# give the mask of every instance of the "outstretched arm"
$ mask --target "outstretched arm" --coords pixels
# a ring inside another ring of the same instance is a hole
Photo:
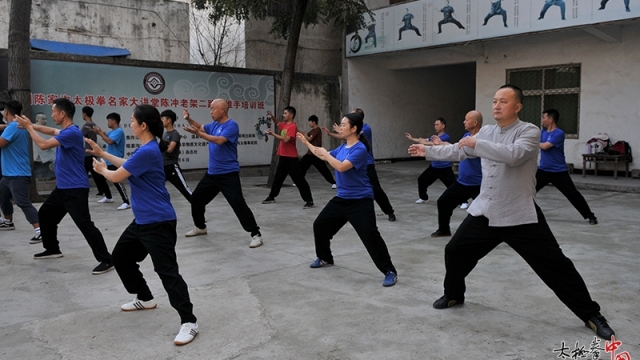
[[[17,116],[16,119],[21,127],[27,130],[31,136],[32,140],[41,150],[45,150],[53,148],[60,146],[60,144],[56,138],[54,137],[46,140],[40,136],[37,132],[39,132],[48,135],[55,136],[61,133],[59,129],[52,128],[44,126],[32,124],[30,119],[25,116]]]

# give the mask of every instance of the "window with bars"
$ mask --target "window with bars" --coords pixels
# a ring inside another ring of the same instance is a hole
[[[558,125],[565,132],[566,138],[578,139],[579,121],[580,89],[581,79],[581,69],[579,64],[569,64],[543,67],[516,69],[508,69],[506,75],[508,84],[516,85],[523,90],[524,98],[523,108],[520,114],[520,119],[540,126],[541,122],[542,112],[547,109],[557,109],[560,114]]]

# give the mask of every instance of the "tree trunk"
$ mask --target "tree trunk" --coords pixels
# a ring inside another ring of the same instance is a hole
[[[309,0],[297,0],[288,39],[283,71],[281,75],[280,90],[274,116],[281,117],[283,111],[290,103],[295,66],[299,40],[305,12],[306,12]],[[274,138],[274,143],[272,152],[272,156],[267,185],[268,187],[272,186],[278,162],[277,149],[280,141]],[[295,138],[291,141],[297,141]]]
[[[12,0],[11,5],[9,19],[8,50],[8,87],[13,99],[20,101],[23,106],[22,114],[28,117],[31,116],[30,64],[30,45],[29,41],[30,33],[30,23],[32,0]],[[32,202],[39,202],[43,201],[37,192],[35,178],[32,170],[32,180],[30,186],[30,197]],[[33,154],[31,154],[31,166],[33,170]],[[29,150],[32,152],[32,145]]]

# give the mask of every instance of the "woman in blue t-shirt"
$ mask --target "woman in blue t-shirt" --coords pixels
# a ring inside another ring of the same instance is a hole
[[[382,286],[393,286],[397,280],[397,272],[391,261],[387,247],[377,228],[373,200],[373,190],[367,174],[367,160],[369,144],[362,133],[363,121],[362,117],[356,113],[345,114],[340,124],[338,133],[345,143],[330,152],[323,148],[312,146],[302,134],[297,135],[298,139],[310,149],[312,153],[321,159],[327,161],[335,170],[335,177],[338,188],[337,196],[330,200],[315,220],[313,226],[317,259],[309,267],[314,268],[320,268],[334,264],[330,246],[330,242],[334,235],[348,222],[353,226],[374,262],[376,266],[385,276]]]
[[[92,148],[92,154],[103,159],[94,159],[94,170],[112,182],[121,182],[128,178],[131,189],[131,204],[135,219],[122,234],[113,251],[113,264],[127,291],[137,296],[134,300],[121,306],[122,311],[154,309],[157,305],[138,265],[147,255],[151,257],[155,270],[159,276],[168,295],[170,303],[179,313],[182,326],[174,341],[178,346],[191,342],[198,332],[197,320],[192,311],[193,306],[190,300],[187,285],[179,273],[175,250],[176,240],[176,214],[170,201],[169,193],[166,188],[162,154],[168,145],[155,139],[161,138],[164,130],[160,115],[155,107],[148,105],[140,105],[135,108],[131,120],[131,128],[135,137],[140,140],[141,146],[126,160],[106,152],[93,141],[86,139]],[[108,170],[104,158],[119,168],[115,170]]]

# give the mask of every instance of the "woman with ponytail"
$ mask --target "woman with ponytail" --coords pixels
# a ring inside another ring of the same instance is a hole
[[[108,160],[118,168],[114,170],[108,170],[104,160],[94,159],[94,170],[111,182],[120,182],[128,179],[131,189],[131,203],[134,219],[120,237],[113,251],[113,264],[127,291],[137,296],[134,300],[121,306],[122,311],[154,309],[157,305],[138,265],[149,254],[156,272],[159,276],[168,295],[170,303],[179,313],[182,326],[174,341],[175,345],[183,345],[191,342],[198,332],[197,320],[192,311],[193,306],[190,300],[187,285],[179,273],[175,250],[176,240],[176,215],[166,188],[162,154],[167,147],[166,143],[156,141],[162,136],[164,128],[158,109],[149,105],[140,105],[135,108],[131,120],[131,128],[135,137],[140,140],[141,146],[126,160],[107,153],[93,141],[86,139],[92,148],[90,152],[94,155]]]
[[[314,268],[320,268],[334,264],[330,246],[331,239],[347,222],[351,224],[362,241],[376,266],[385,275],[383,286],[393,286],[397,280],[397,272],[391,261],[387,247],[377,228],[373,200],[373,190],[367,175],[367,160],[369,144],[362,133],[363,121],[361,115],[355,113],[345,114],[337,130],[340,137],[346,142],[332,151],[311,145],[302,134],[298,134],[298,139],[311,150],[313,154],[326,161],[335,169],[335,177],[338,188],[337,196],[330,200],[315,220],[313,227],[317,259],[309,267]]]

